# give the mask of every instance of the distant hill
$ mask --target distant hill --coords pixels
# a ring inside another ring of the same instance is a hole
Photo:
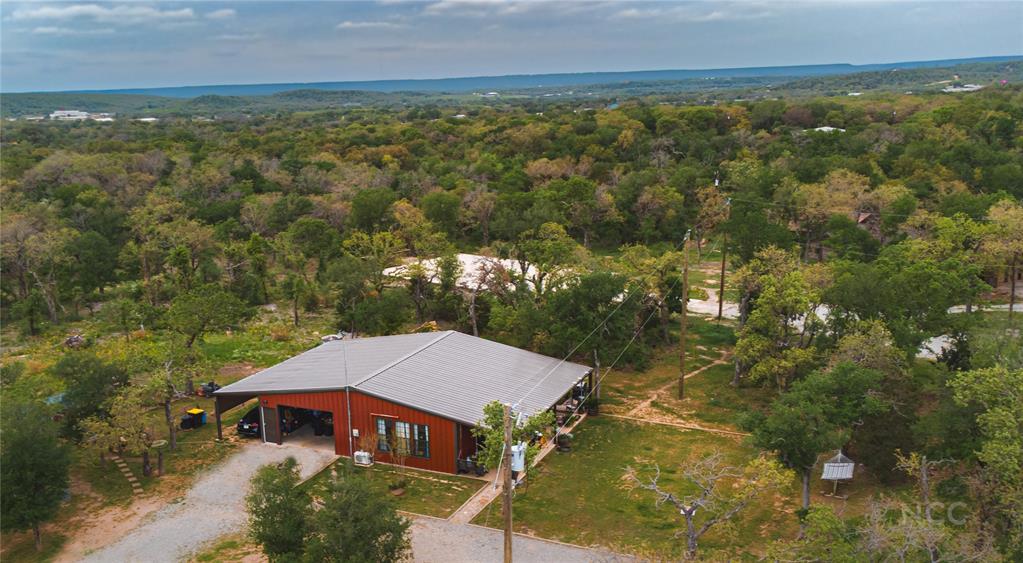
[[[342,90],[307,88],[260,95],[229,95],[208,93],[188,98],[144,94],[87,92],[29,93],[3,94],[0,109],[4,118],[47,114],[58,109],[75,109],[92,112],[112,112],[121,117],[187,117],[191,116],[222,117],[301,111],[342,110],[358,106],[395,108],[430,105],[453,108],[484,105],[527,104],[540,111],[554,103],[580,103],[591,106],[627,98],[646,98],[657,101],[706,103],[713,100],[759,99],[787,96],[845,95],[850,92],[938,92],[957,75],[960,81],[991,85],[1005,79],[1013,84],[1023,83],[1023,56],[1017,57],[990,57],[996,61],[965,63],[942,67],[930,66],[938,62],[914,63],[924,65],[910,68],[906,64],[876,65],[890,68],[841,74],[693,77],[677,79],[622,80],[595,84],[494,89],[501,95],[493,97],[478,96],[467,92]],[[595,73],[591,76],[653,74],[661,77],[666,73],[691,71],[652,71],[648,73]],[[809,67],[771,67],[771,69],[804,69]],[[853,65],[830,65],[847,69]],[[822,72],[822,67],[812,67],[815,72]],[[737,69],[746,72],[754,69]]]
[[[901,62],[861,65],[841,64],[755,67],[714,69],[691,69],[607,72],[536,74],[409,80],[346,81],[332,82],[224,85],[211,85],[151,88],[69,91],[70,93],[137,94],[181,98],[192,98],[205,95],[242,96],[268,95],[295,90],[307,90],[387,92],[447,92],[451,93],[544,87],[580,86],[621,82],[681,80],[699,78],[794,77],[823,76],[887,70],[944,67],[973,62],[998,62],[1019,59],[1020,55],[975,58]]]

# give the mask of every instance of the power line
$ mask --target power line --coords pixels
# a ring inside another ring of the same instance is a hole
[[[534,391],[577,351],[580,347],[602,327],[605,326],[612,316],[618,312],[624,304],[631,300],[637,292],[630,292],[602,321],[595,326],[585,338],[578,343],[533,386],[519,399],[511,406],[514,410],[520,403]],[[676,251],[685,244],[685,239],[675,247],[672,251]],[[674,286],[670,289],[674,290]]]

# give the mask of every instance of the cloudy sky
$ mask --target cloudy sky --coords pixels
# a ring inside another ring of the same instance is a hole
[[[731,67],[847,62],[862,63],[1023,54],[1023,2],[887,2],[867,0],[822,0],[802,2],[730,1],[671,2],[469,1],[400,2],[384,0],[376,2],[134,2],[108,3],[2,2],[0,9],[0,89],[5,92],[24,91],[217,84],[421,78],[529,73]]]

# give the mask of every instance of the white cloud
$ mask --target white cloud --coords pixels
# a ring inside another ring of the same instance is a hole
[[[63,27],[51,26],[42,26],[31,29],[31,33],[38,35],[63,36],[98,35],[114,34],[113,28],[91,29],[75,29]]]
[[[190,20],[196,17],[192,8],[171,9],[165,10],[150,6],[121,4],[111,5],[85,4],[74,4],[72,5],[47,5],[16,9],[11,15],[12,20],[43,20],[66,21],[79,19],[90,20],[100,23],[120,25],[129,25]]]
[[[380,21],[355,21],[347,20],[340,23],[335,27],[338,29],[394,29],[406,27],[405,25],[392,22]]]
[[[674,5],[666,4],[653,7],[632,7],[620,10],[610,15],[610,20],[649,20],[654,19],[674,23],[700,23],[718,21],[757,19],[772,15],[762,4],[752,2],[746,3],[731,4],[722,2],[703,2],[694,4],[682,5]]]
[[[480,18],[534,14],[541,14],[545,17],[553,17],[598,11],[604,8],[607,4],[566,0],[562,1],[522,0],[440,0],[425,5],[422,12],[426,16],[443,16],[473,18]]]
[[[230,19],[235,17],[238,13],[233,9],[219,9],[208,13],[204,15],[208,19],[220,20],[225,19]]]
[[[216,36],[217,39],[225,41],[250,41],[255,40],[261,38],[261,34],[252,33],[247,34],[223,34]]]

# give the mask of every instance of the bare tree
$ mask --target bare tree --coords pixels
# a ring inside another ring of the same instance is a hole
[[[685,529],[678,532],[675,537],[686,535],[686,558],[695,558],[700,537],[715,526],[729,521],[759,496],[782,486],[788,479],[786,472],[776,461],[761,457],[753,460],[743,468],[726,465],[722,453],[716,452],[682,466],[682,477],[697,488],[696,494],[680,496],[664,490],[659,484],[660,468],[655,465],[655,474],[643,482],[632,468],[627,469],[627,477],[640,487],[654,492],[657,496],[657,506],[668,503],[677,508],[685,521]]]
[[[931,485],[931,473],[942,465],[953,463],[952,459],[929,460],[926,455],[922,455],[916,452],[912,452],[908,455],[904,455],[900,450],[896,450],[895,455],[897,459],[896,467],[911,477],[917,479],[917,484],[921,498],[921,504],[924,512],[924,516],[928,521],[932,520]]]

